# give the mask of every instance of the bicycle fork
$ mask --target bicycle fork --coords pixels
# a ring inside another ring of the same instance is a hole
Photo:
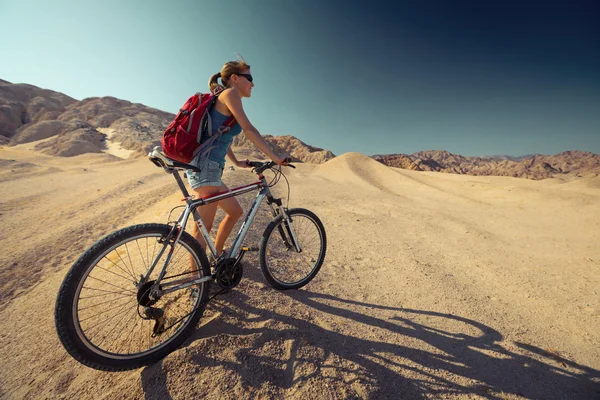
[[[277,228],[280,235],[284,244],[288,250],[294,248],[299,254],[302,250],[292,227],[293,220],[287,213],[285,207],[282,206],[281,199],[268,198],[267,201],[271,209],[273,217],[276,218],[281,215],[283,219],[282,223]],[[278,206],[276,208],[274,204]]]

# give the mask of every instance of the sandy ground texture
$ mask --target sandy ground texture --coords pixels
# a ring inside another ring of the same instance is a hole
[[[534,181],[512,178],[466,176],[392,169],[357,153],[345,154],[321,165],[298,165],[297,170],[285,169],[292,188],[288,206],[309,208],[321,217],[328,235],[327,259],[319,275],[302,290],[282,292],[272,289],[262,277],[255,254],[246,256],[244,278],[237,288],[211,302],[193,335],[177,350],[158,363],[135,371],[111,373],[92,370],[73,360],[60,345],[54,326],[53,314],[57,291],[72,262],[90,245],[108,232],[134,223],[167,221],[167,213],[182,200],[173,178],[145,159],[122,160],[107,154],[59,158],[36,154],[30,144],[0,148],[0,287],[0,360],[0,397],[5,399],[70,398],[118,399],[263,398],[326,399],[383,398],[600,399],[600,190],[598,178]],[[255,246],[270,218],[265,205],[245,243]],[[252,182],[255,178],[249,170],[226,170],[224,180],[232,186]],[[287,197],[287,187],[282,179],[274,192]],[[254,195],[244,195],[239,200],[246,211]]]
[[[129,150],[123,148],[120,143],[112,141],[114,134],[114,129],[108,128],[95,128],[100,132],[106,134],[106,138],[105,145],[106,143],[106,148],[105,152],[113,155],[119,158],[126,159],[135,151]]]

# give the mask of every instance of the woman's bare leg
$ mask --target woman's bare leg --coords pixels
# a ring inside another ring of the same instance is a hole
[[[218,202],[209,204],[196,208],[208,233],[211,231],[216,213]],[[217,193],[221,190],[219,186],[206,186],[204,187],[200,187],[193,190],[194,196],[196,199]],[[201,234],[196,222],[193,222],[192,235],[199,243],[202,248],[206,252],[207,245]],[[190,256],[190,270],[194,271],[198,268],[194,264],[192,256]]]
[[[231,197],[220,201],[219,200],[218,205],[226,214],[219,226],[215,242],[215,248],[219,256],[222,253],[225,242],[239,218],[243,215],[243,211],[239,203],[235,197]],[[229,190],[226,185],[222,185],[219,191],[223,192]]]

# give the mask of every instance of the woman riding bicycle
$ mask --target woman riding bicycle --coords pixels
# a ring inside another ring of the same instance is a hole
[[[279,165],[286,165],[285,158],[273,152],[256,128],[252,125],[245,113],[242,104],[242,98],[251,96],[251,92],[254,85],[249,65],[243,60],[226,62],[220,72],[211,76],[208,83],[212,94],[219,94],[216,102],[210,113],[212,125],[212,131],[216,131],[232,114],[236,122],[230,130],[220,135],[214,143],[214,147],[206,153],[200,153],[189,163],[200,169],[200,173],[188,169],[187,175],[190,186],[196,198],[203,198],[229,189],[221,180],[225,163],[225,154],[229,157],[233,164],[241,168],[249,167],[245,161],[238,161],[231,149],[233,138],[243,131],[247,138],[263,153]],[[226,214],[218,229],[215,241],[215,248],[219,256],[222,252],[224,244],[238,219],[242,216],[243,211],[235,196],[197,208],[206,229],[210,233],[218,205]],[[192,232],[204,250],[207,245],[195,223]],[[217,83],[220,77],[222,84]]]

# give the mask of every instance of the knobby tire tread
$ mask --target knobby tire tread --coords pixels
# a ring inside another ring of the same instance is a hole
[[[149,223],[134,225],[115,231],[100,239],[81,255],[68,272],[62,283],[57,295],[55,310],[55,324],[60,341],[71,356],[86,366],[103,371],[121,371],[135,369],[160,360],[176,349],[194,330],[204,311],[204,306],[197,309],[192,316],[187,326],[173,338],[169,344],[164,347],[144,356],[127,360],[118,360],[102,356],[89,350],[76,333],[72,311],[75,294],[80,281],[89,266],[105,249],[136,235],[150,232],[167,234],[172,227],[164,224]],[[185,242],[197,254],[205,276],[210,275],[207,257],[196,240],[188,233],[184,231],[180,240]],[[210,285],[207,281],[200,304],[206,301]]]
[[[305,215],[315,221],[318,229],[322,234],[322,240],[321,245],[322,251],[322,255],[319,260],[317,266],[306,278],[299,283],[294,285],[283,285],[276,280],[268,269],[266,262],[266,256],[267,246],[274,229],[281,226],[280,224],[283,217],[281,214],[272,220],[264,231],[259,250],[259,255],[260,267],[263,274],[268,283],[274,288],[278,290],[285,290],[298,289],[309,283],[319,272],[326,256],[327,248],[327,242],[325,229],[320,219],[312,211],[302,208],[294,208],[287,210],[287,214],[293,219],[294,215]]]

